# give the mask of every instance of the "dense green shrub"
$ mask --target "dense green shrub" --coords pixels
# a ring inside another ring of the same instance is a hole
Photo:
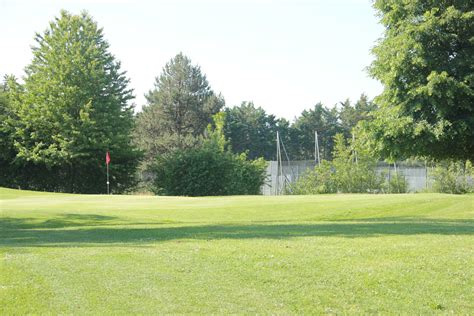
[[[354,141],[347,143],[341,134],[337,134],[335,138],[334,158],[332,162],[323,161],[321,166],[317,166],[312,170],[305,174],[289,187],[289,193],[296,194],[306,194],[329,193],[341,192],[342,193],[357,193],[376,192],[382,190],[385,176],[377,174],[376,169],[377,157],[372,154],[361,144]]]
[[[463,162],[461,161],[444,161],[439,163],[432,172],[431,177],[433,181],[432,190],[435,192],[457,194],[461,194],[470,192],[474,192],[473,175],[474,177],[473,167],[470,161]]]
[[[335,170],[334,177],[338,191],[344,193],[361,193],[372,192],[380,190],[384,180],[382,176],[378,175],[376,171],[377,157],[366,148],[363,144],[353,141],[347,143],[342,134],[335,135],[335,145],[334,158],[332,163]]]
[[[395,174],[391,174],[391,176],[387,179],[386,184],[386,189],[388,193],[407,193],[408,191],[408,182],[405,176],[398,172],[393,173]]]
[[[260,194],[260,189],[266,178],[266,163],[263,159],[247,160],[246,154],[237,155],[225,149],[225,140],[222,132],[223,120],[223,115],[215,115],[216,130],[208,129],[208,136],[199,147],[177,150],[171,153],[159,156],[152,169],[155,175],[153,189],[155,193],[167,195],[202,196],[231,195]]]
[[[228,151],[224,151],[215,146],[204,144],[201,148],[196,148],[179,150],[173,153],[165,155],[159,157],[153,169],[155,172],[154,189],[155,193],[167,195],[202,196],[256,194],[260,194],[260,188],[263,184],[265,180],[265,161],[261,159],[253,161],[247,160],[245,155],[235,155]]]
[[[333,168],[330,162],[323,160],[320,166],[317,166],[313,169],[308,171],[304,174],[295,182],[289,185],[286,191],[290,194],[301,195],[333,193],[337,193],[337,186],[335,181],[334,172]]]

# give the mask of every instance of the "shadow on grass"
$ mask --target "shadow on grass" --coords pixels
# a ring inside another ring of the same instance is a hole
[[[93,214],[65,214],[42,222],[35,218],[0,218],[0,232],[3,230],[32,229],[49,229],[72,228],[100,226],[118,226],[141,225],[175,224],[179,221],[166,220],[150,222],[131,222],[129,220],[114,216],[108,216]]]
[[[123,221],[116,217],[92,215],[68,214],[63,217],[41,222],[36,222],[32,219],[16,219],[8,218],[0,219],[0,247],[59,246],[75,246],[97,244],[143,244],[164,241],[186,239],[207,240],[230,239],[285,239],[298,237],[319,236],[330,236],[351,238],[366,237],[373,237],[387,235],[415,235],[424,234],[447,235],[474,235],[474,220],[469,219],[447,220],[397,218],[352,220],[347,221],[288,224],[282,224],[267,222],[258,222],[206,225],[198,225],[192,226],[184,224],[177,226],[164,225],[170,222],[134,223]],[[139,225],[149,225],[146,227],[134,227]]]
[[[44,221],[39,221],[34,218],[6,218],[0,219],[0,228],[5,229],[34,229],[63,228],[72,227],[89,226],[110,225],[114,221],[119,219],[119,217],[99,215],[95,214],[66,214]]]

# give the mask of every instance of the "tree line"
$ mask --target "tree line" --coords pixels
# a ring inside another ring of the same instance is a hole
[[[86,11],[77,16],[63,11],[43,33],[36,33],[32,61],[25,69],[24,83],[20,83],[12,76],[6,76],[0,90],[1,140],[1,185],[28,189],[88,193],[104,193],[103,180],[105,175],[104,156],[108,150],[111,154],[110,172],[113,192],[122,192],[132,189],[137,183],[136,171],[158,173],[162,181],[164,172],[156,169],[156,160],[161,156],[161,165],[164,166],[163,158],[184,151],[199,148],[209,141],[209,125],[215,125],[214,116],[220,112],[224,113],[220,131],[226,140],[220,150],[237,154],[244,154],[246,158],[228,158],[235,163],[242,160],[275,159],[276,130],[282,133],[293,159],[311,159],[314,129],[320,129],[320,135],[329,142],[322,142],[322,153],[329,158],[332,148],[331,138],[338,132],[349,131],[359,117],[364,117],[372,105],[364,95],[354,107],[347,100],[339,110],[329,110],[319,103],[313,109],[306,111],[293,123],[266,113],[261,107],[257,107],[251,102],[244,102],[239,106],[226,109],[223,96],[214,92],[201,69],[180,52],[167,63],[155,81],[153,89],[146,94],[147,103],[136,116],[130,101],[134,98],[126,73],[110,51],[102,30]]]
[[[329,160],[333,157],[334,143],[334,138],[337,134],[341,134],[348,138],[352,137],[352,130],[363,120],[371,120],[371,114],[375,109],[375,104],[363,93],[354,104],[348,99],[340,103],[339,107],[328,108],[321,103],[315,104],[313,108],[304,111],[291,122],[283,118],[277,118],[271,114],[267,114],[261,107],[257,107],[251,102],[244,102],[240,105],[225,109],[226,117],[225,134],[228,139],[233,150],[240,152],[247,151],[250,158],[262,157],[268,160],[276,160],[276,135],[278,131],[290,160],[308,160],[315,159],[315,132],[318,132],[320,158]]]
[[[255,194],[263,180],[264,160],[274,160],[276,156],[276,133],[280,135],[290,159],[314,159],[314,131],[319,133],[321,159],[333,159],[336,136],[351,140],[354,133],[373,158],[394,160],[417,156],[433,159],[473,159],[474,104],[472,59],[473,9],[471,4],[451,1],[423,6],[416,1],[411,5],[391,6],[385,1],[375,1],[374,6],[381,16],[381,22],[386,28],[385,34],[373,51],[376,58],[368,71],[384,84],[384,92],[373,101],[363,94],[354,104],[347,100],[330,108],[318,102],[291,122],[267,113],[259,106],[247,101],[232,107],[225,107],[224,96],[213,91],[204,73],[189,57],[179,53],[168,62],[156,78],[153,87],[146,95],[146,103],[141,112],[134,114],[132,102],[134,96],[126,73],[111,52],[102,30],[87,12],[75,15],[63,10],[44,32],[35,34],[32,61],[26,68],[22,84],[12,76],[6,76],[0,88],[0,185],[28,189],[85,193],[105,193],[105,152],[111,152],[112,162],[110,168],[112,191],[118,193],[133,190],[144,178],[136,175],[148,175],[154,192],[169,194],[202,195],[197,188],[206,184],[220,194]],[[224,178],[229,182],[224,185],[219,182]],[[220,179],[216,174],[226,175]]]

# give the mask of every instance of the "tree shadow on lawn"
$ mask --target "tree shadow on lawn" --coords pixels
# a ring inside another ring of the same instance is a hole
[[[163,225],[170,223],[165,222],[143,223],[133,223],[127,222],[110,224],[119,218],[97,215],[85,215],[88,219],[80,215],[78,223],[73,220],[34,222],[29,219],[0,219],[0,247],[65,246],[84,246],[96,244],[127,244],[132,243],[138,245],[157,242],[184,239],[207,240],[232,239],[286,239],[298,237],[328,236],[352,238],[365,237],[374,237],[388,235],[417,235],[424,234],[447,235],[474,235],[474,220],[468,219],[453,220],[449,219],[418,219],[403,218],[369,219],[329,222],[313,222],[293,224],[271,224],[271,222],[260,223],[258,222],[203,225],[178,224],[182,226]],[[136,227],[133,225],[146,225],[150,227]]]
[[[49,229],[72,228],[100,226],[116,226],[139,225],[177,224],[175,223],[181,223],[178,221],[168,220],[141,222],[130,222],[130,220],[114,216],[107,216],[95,214],[65,214],[43,221],[39,220],[36,218],[0,218],[0,232],[3,230],[32,229]]]
[[[0,228],[5,229],[41,229],[74,227],[87,226],[93,226],[110,225],[114,221],[118,220],[119,217],[94,214],[66,214],[40,222],[37,218],[4,218],[0,219]]]

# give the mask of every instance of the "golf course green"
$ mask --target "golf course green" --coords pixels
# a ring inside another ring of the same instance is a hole
[[[32,192],[0,188],[0,315],[37,314],[149,314],[153,313],[234,314],[428,314],[439,313],[474,314],[474,195],[417,194],[377,195],[354,194],[346,195],[283,196],[180,197],[80,195]]]

